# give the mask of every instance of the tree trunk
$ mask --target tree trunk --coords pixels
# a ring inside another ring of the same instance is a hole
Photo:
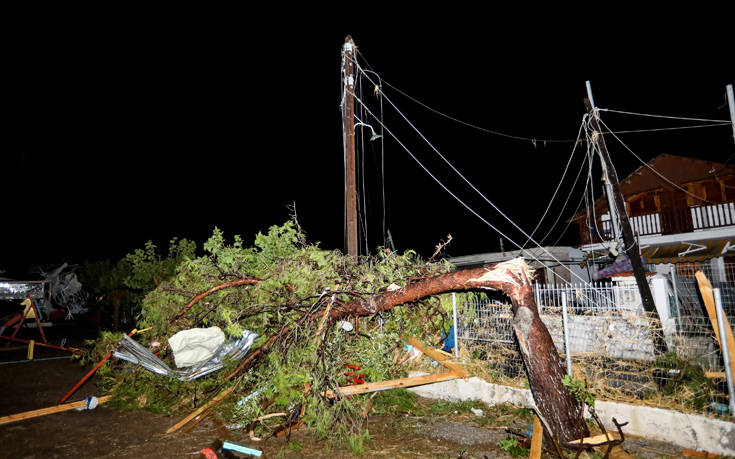
[[[486,289],[503,291],[511,300],[514,314],[513,327],[520,346],[521,354],[537,409],[537,413],[544,424],[545,432],[550,432],[558,441],[567,442],[589,436],[589,430],[582,416],[583,407],[561,382],[565,372],[549,331],[541,320],[534,299],[528,267],[521,257],[510,261],[487,267],[456,271],[436,276],[396,290],[353,301],[333,308],[329,314],[330,319],[334,320],[349,316],[373,315],[405,303],[419,300],[428,296],[455,291]]]

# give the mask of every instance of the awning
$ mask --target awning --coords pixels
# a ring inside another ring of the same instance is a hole
[[[652,245],[641,249],[641,256],[644,261],[649,264],[658,264],[696,262],[700,262],[729,254],[735,255],[735,238],[727,239],[708,240],[692,242],[683,242],[666,245],[656,246]]]

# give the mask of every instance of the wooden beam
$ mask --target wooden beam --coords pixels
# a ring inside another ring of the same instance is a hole
[[[533,432],[531,442],[531,446],[529,455],[529,459],[540,459],[542,454],[543,432],[543,428],[539,418],[537,415],[534,415]]]
[[[168,434],[176,431],[182,427],[194,418],[211,406],[217,403],[223,399],[228,395],[234,390],[236,386],[231,386],[221,392],[211,400],[201,407],[196,410],[173,426],[166,431],[166,434]]]
[[[44,408],[20,413],[6,416],[0,418],[0,425],[22,420],[29,419],[46,415],[86,407],[86,401],[80,401]],[[98,404],[101,404],[109,400],[112,396],[103,396],[98,398]]]
[[[453,372],[449,372],[440,374],[403,378],[392,380],[340,387],[338,390],[342,395],[353,395],[393,389],[398,388],[404,388],[444,381],[459,379],[463,377]],[[333,390],[328,390],[323,394],[330,398],[334,398],[335,394]]]
[[[705,275],[702,271],[697,271],[695,275],[707,310],[707,312],[712,324],[718,344],[721,346],[718,323],[716,315],[716,311],[712,285]],[[731,367],[735,366],[735,338],[728,320],[723,308],[724,325],[729,354],[729,358]]]
[[[414,337],[408,337],[407,342],[438,362],[438,363],[447,368],[458,376],[458,378],[466,378],[468,375],[465,369],[460,364],[451,361],[449,357],[435,349],[424,345],[421,341]]]
[[[619,439],[619,436],[614,434],[608,434],[608,437],[604,434],[600,434],[593,436],[584,438],[580,440],[575,440],[568,442],[571,444],[581,444],[579,443],[588,444],[594,444],[606,442],[610,440],[615,440]]]

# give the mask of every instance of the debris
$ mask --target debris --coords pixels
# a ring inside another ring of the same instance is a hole
[[[117,358],[141,365],[148,370],[154,373],[166,376],[177,376],[180,381],[191,381],[218,370],[223,367],[226,358],[235,361],[243,358],[252,345],[257,335],[247,330],[243,330],[242,338],[236,339],[231,339],[229,343],[220,345],[208,359],[190,367],[186,370],[173,370],[154,354],[139,343],[128,336],[123,336],[118,345],[118,349],[112,354]],[[222,333],[216,326],[217,330]]]
[[[351,332],[354,328],[353,324],[351,322],[347,321],[339,321],[336,326],[346,332]]]
[[[97,397],[93,396],[89,396],[84,399],[84,405],[78,408],[76,408],[76,411],[92,410],[96,408],[97,407],[99,403],[99,399]]]
[[[207,328],[194,328],[180,331],[173,335],[168,341],[170,347],[174,355],[174,361],[177,368],[190,367],[206,361],[212,357],[220,346],[225,343],[225,335],[219,327],[214,326]]]
[[[167,434],[174,432],[178,430],[194,418],[207,409],[211,406],[217,403],[223,399],[233,391],[237,386],[231,386],[221,392],[215,397],[204,405],[196,410],[166,431],[166,435]]]
[[[247,454],[255,457],[259,457],[262,455],[262,451],[258,450],[236,443],[229,441],[224,441],[221,449],[234,451],[243,454]]]
[[[216,453],[210,448],[205,448],[200,451],[200,452],[204,457],[206,459],[218,459],[218,457]]]
[[[88,409],[93,409],[88,407],[92,405],[92,401],[88,399],[81,401],[64,404],[36,410],[29,411],[8,416],[0,417],[0,425],[8,423],[37,417],[60,412],[79,409],[77,408]],[[104,397],[95,398],[94,407],[109,400],[111,396],[102,396]]]
[[[483,410],[474,408],[471,408],[471,412],[477,416],[480,417],[484,416],[484,414],[485,414]]]

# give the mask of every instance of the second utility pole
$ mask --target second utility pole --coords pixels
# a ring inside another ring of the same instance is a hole
[[[354,77],[355,70],[354,61],[354,50],[355,46],[352,37],[348,35],[343,46],[342,59],[343,94],[342,106],[343,122],[343,135],[345,162],[345,197],[347,254],[356,261],[358,254],[356,180],[354,119],[354,88],[355,84]]]
[[[623,246],[619,253],[626,253],[631,262],[635,278],[642,301],[643,309],[653,317],[660,320],[646,276],[645,271],[639,251],[639,245],[633,233],[626,209],[624,200],[619,187],[619,181],[600,129],[597,110],[594,104],[590,84],[587,80],[588,99],[584,101],[589,114],[590,122],[593,129],[592,138],[597,146],[606,175],[605,180],[609,185],[608,190],[612,191],[612,196],[608,196],[610,204],[610,213],[611,217],[617,213],[623,240]],[[666,353],[666,347],[659,333],[654,333],[654,345],[657,352]],[[614,228],[616,222],[611,222]]]

